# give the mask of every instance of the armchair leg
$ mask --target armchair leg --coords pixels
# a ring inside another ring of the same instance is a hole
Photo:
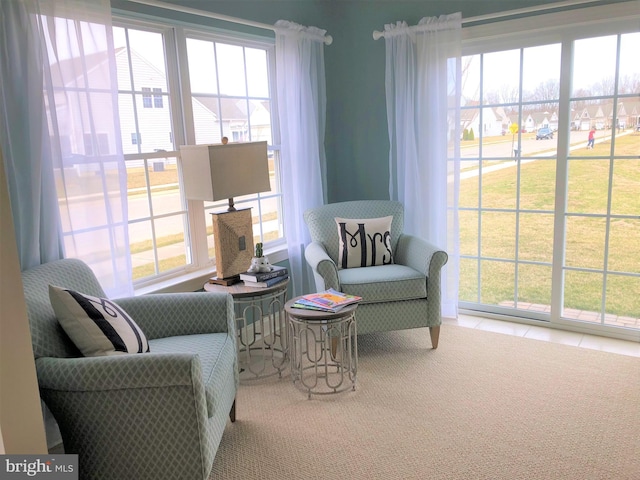
[[[431,340],[432,344],[432,348],[435,349],[438,347],[439,336],[440,330],[440,326],[438,325],[439,326],[429,327]]]
[[[236,403],[235,398],[229,413],[229,416],[232,423],[236,421]]]

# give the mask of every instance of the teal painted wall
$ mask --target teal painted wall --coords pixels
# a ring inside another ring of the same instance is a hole
[[[328,198],[330,202],[363,199],[389,199],[389,185],[388,162],[389,146],[386,113],[385,86],[385,43],[383,39],[374,40],[372,34],[374,30],[382,31],[385,24],[403,20],[413,26],[426,16],[437,16],[461,11],[467,17],[489,12],[522,7],[525,2],[425,1],[339,1],[340,13],[331,18],[329,31],[334,38],[333,44],[325,50],[326,75],[328,104],[326,145],[328,166]]]
[[[384,84],[385,54],[385,40],[372,40],[373,30],[383,30],[385,24],[405,20],[410,25],[415,25],[423,17],[462,12],[464,18],[556,2],[547,0],[497,0],[491,1],[465,0],[267,0],[191,1],[165,0],[167,2],[270,24],[282,19],[325,29],[334,39],[333,44],[325,49],[327,96],[327,118],[325,143],[327,159],[328,202],[362,199],[388,199],[388,140]],[[112,0],[113,7],[158,14],[167,12],[120,0]],[[271,32],[246,28],[243,31],[274,37]],[[603,0],[599,3],[615,3],[621,0]],[[173,18],[185,18],[175,13],[168,13]],[[216,25],[215,20],[206,20],[205,24]]]

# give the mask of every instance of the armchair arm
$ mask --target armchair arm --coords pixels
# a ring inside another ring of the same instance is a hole
[[[119,390],[184,386],[202,387],[202,377],[200,360],[196,354],[163,354],[146,353],[142,354],[118,355],[95,357],[65,358],[41,357],[35,361],[40,389],[64,392],[82,392],[115,391]]]
[[[113,300],[124,309],[140,327],[146,336],[150,339],[193,334],[226,332],[235,335],[233,299],[230,294],[207,292],[186,292],[184,293],[154,294],[117,299]]]
[[[69,358],[40,357],[36,362],[40,393],[59,425],[66,453],[80,453],[80,469],[96,477],[108,480],[132,478],[132,470],[144,475],[133,474],[137,478],[207,478],[215,452],[209,445],[213,438],[209,418],[215,413],[209,410],[203,383],[201,362],[196,354],[157,354],[149,353],[103,357]],[[177,450],[181,452],[180,462],[174,461]],[[220,418],[225,418],[228,412],[220,413]]]
[[[430,319],[430,327],[435,327],[441,324],[441,269],[446,264],[448,257],[447,253],[423,239],[414,236],[403,234],[399,240],[397,249],[396,262],[402,264],[409,266],[425,274],[427,283],[428,317]],[[437,346],[437,332],[432,339],[435,349]]]
[[[448,259],[448,254],[436,246],[425,240],[415,236],[406,234],[402,234],[399,239],[394,257],[396,263],[408,266],[423,273],[430,279],[435,275],[439,276],[441,268],[445,265]]]
[[[330,257],[323,246],[318,242],[311,242],[305,249],[305,257],[307,262],[311,267],[313,272],[317,290],[322,291],[329,288],[340,289],[337,265]]]

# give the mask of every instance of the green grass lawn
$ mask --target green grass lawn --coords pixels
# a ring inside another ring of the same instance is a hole
[[[184,254],[158,260],[160,272],[166,272],[186,265],[186,255]],[[148,263],[133,268],[132,276],[133,280],[141,279],[150,276],[155,275],[155,268],[154,263]],[[157,247],[169,246],[184,242],[184,234],[175,234],[157,238]],[[139,242],[135,242],[130,245],[130,251],[132,254],[148,252],[152,250],[153,246],[151,239]],[[270,241],[278,238],[277,232],[264,232],[264,241]],[[262,215],[265,221],[273,220],[277,218],[276,213]],[[208,235],[212,235],[213,231],[213,225],[208,225],[206,229]],[[209,248],[209,254],[213,259],[214,255],[214,248]],[[254,237],[254,244],[260,241],[259,236]],[[256,224],[259,218],[253,216],[253,223]]]
[[[618,274],[622,272],[640,273],[640,151],[640,134],[633,134],[616,139],[615,155],[634,155],[636,159],[617,159],[612,162],[591,157],[610,155],[610,142],[597,143],[593,150],[573,150],[569,161],[565,253],[565,266],[593,269],[594,272],[567,271],[565,278],[565,307],[593,311],[601,311],[604,275],[607,270],[606,313],[640,318],[640,303],[637,296],[629,293],[640,291],[640,279]],[[551,304],[551,265],[553,250],[553,212],[555,200],[555,160],[539,160],[521,165],[519,208],[534,211],[516,216],[517,171],[511,160],[510,167],[482,175],[482,197],[479,199],[479,178],[474,177],[460,181],[460,207],[477,208],[480,200],[483,208],[512,210],[503,212],[483,211],[481,215],[482,235],[478,243],[478,211],[460,211],[460,239],[462,255],[491,257],[480,264],[480,292],[478,292],[478,261],[474,259],[461,259],[460,299],[494,305],[509,301]],[[634,215],[636,218],[611,218],[608,240],[606,236],[607,218],[579,216],[586,213],[607,214],[610,174],[612,179],[610,207],[612,215]],[[542,262],[543,266],[517,263],[518,287],[515,293],[516,260]],[[516,230],[519,241],[516,255]]]

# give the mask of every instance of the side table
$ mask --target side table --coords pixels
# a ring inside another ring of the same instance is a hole
[[[301,297],[297,297],[284,304],[289,324],[291,375],[294,385],[307,392],[309,400],[312,394],[324,395],[341,392],[348,389],[355,390],[357,371],[357,327],[355,315],[357,304],[348,305],[336,313],[295,308],[291,306]]]
[[[238,358],[240,370],[239,376],[240,380],[248,380],[262,378],[278,374],[281,378],[283,370],[287,367],[288,349],[286,319],[284,308],[289,281],[288,279],[271,287],[264,288],[248,287],[242,283],[226,286],[208,283],[204,284],[204,290],[210,292],[222,292],[231,294],[234,300],[234,304],[238,345]]]

